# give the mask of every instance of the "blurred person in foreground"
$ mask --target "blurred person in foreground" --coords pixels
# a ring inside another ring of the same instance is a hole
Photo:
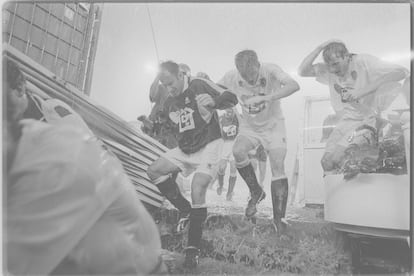
[[[303,77],[313,77],[319,82],[329,86],[330,100],[337,117],[337,123],[326,142],[325,152],[322,158],[321,163],[325,175],[334,173],[343,166],[347,148],[353,145],[361,146],[367,144],[373,144],[377,142],[378,130],[378,122],[381,108],[379,94],[390,94],[398,83],[408,76],[408,71],[401,66],[383,61],[376,57],[366,54],[356,54],[349,52],[345,44],[338,40],[328,40],[317,47],[303,60],[299,68],[299,75]],[[316,58],[322,53],[323,62],[315,63]]]
[[[54,125],[31,119],[22,119],[28,106],[25,77],[16,63],[3,59],[3,134],[5,169],[3,177],[6,192],[5,213],[6,270],[13,275],[82,274],[157,274],[166,272],[161,256],[161,244],[156,225],[151,217],[137,197],[134,189],[117,158],[105,150],[81,128],[65,123]]]
[[[185,252],[184,267],[191,269],[196,267],[198,263],[200,246],[202,234],[202,226],[207,216],[206,193],[208,185],[215,174],[215,167],[219,160],[219,156],[222,148],[222,141],[216,109],[226,109],[238,103],[235,95],[207,80],[199,78],[191,78],[181,72],[177,63],[169,61],[160,64],[160,81],[168,90],[172,98],[164,107],[165,116],[175,125],[175,129],[178,139],[178,147],[168,151],[148,167],[147,174],[160,191],[180,212],[180,224],[189,221],[188,236],[188,243]],[[194,172],[191,188],[192,205],[180,192],[175,179],[178,172],[188,175]]]
[[[266,197],[264,191],[259,184],[253,167],[248,156],[248,152],[256,148],[261,144],[267,153],[272,173],[271,188],[274,220],[273,224],[278,234],[284,233],[286,229],[286,223],[281,219],[285,216],[288,193],[288,180],[285,173],[284,164],[286,153],[286,134],[284,118],[280,105],[280,100],[299,90],[299,86],[297,82],[277,65],[269,63],[260,63],[255,50],[243,50],[235,55],[235,64],[236,68],[226,73],[219,83],[227,87],[238,96],[242,111],[240,122],[240,131],[233,147],[233,152],[237,169],[249,188],[251,196],[245,211],[246,218],[251,218],[257,213],[257,204]]]

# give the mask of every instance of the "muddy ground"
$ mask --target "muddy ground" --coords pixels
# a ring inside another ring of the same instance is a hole
[[[186,233],[180,235],[174,234],[172,229],[167,227],[161,230],[163,248],[176,254],[167,254],[170,259],[168,263],[173,274],[189,273],[194,274],[255,274],[268,273],[273,274],[277,273],[312,274],[347,274],[351,272],[350,257],[343,249],[343,243],[342,236],[338,235],[329,225],[325,224],[310,225],[290,220],[289,235],[279,237],[267,219],[259,218],[255,227],[239,215],[231,215],[211,214],[206,221],[201,250],[200,266],[194,271],[186,271],[182,269],[181,264],[183,260],[182,251],[186,245]]]
[[[171,274],[224,275],[242,274],[247,275],[288,273],[299,274],[351,274],[351,256],[346,247],[343,236],[335,231],[330,224],[323,220],[323,206],[303,207],[288,205],[286,219],[289,224],[288,235],[279,237],[271,224],[272,212],[271,195],[266,187],[267,197],[259,206],[256,226],[244,218],[244,209],[248,199],[248,191],[244,182],[238,181],[232,201],[226,201],[226,188],[220,197],[216,192],[216,183],[207,193],[208,211],[209,215],[205,223],[201,252],[200,265],[194,271],[187,271],[182,268],[182,263],[184,259],[183,250],[186,246],[187,233],[179,234],[175,233],[174,226],[178,219],[178,213],[167,204],[167,208],[152,212],[159,226],[164,252],[164,258],[170,269]],[[185,194],[189,199],[189,187],[185,187]]]
[[[366,255],[355,261],[355,243],[348,236],[335,230],[333,225],[323,219],[323,205],[316,205],[304,207],[293,203],[288,204],[287,209],[286,220],[289,224],[287,236],[278,236],[272,225],[272,207],[269,181],[265,181],[266,199],[259,204],[257,216],[257,225],[245,220],[244,210],[247,203],[249,192],[247,186],[239,176],[232,201],[226,201],[227,178],[223,193],[218,196],[216,192],[217,182],[207,192],[208,217],[205,223],[202,243],[200,263],[196,269],[191,271],[184,270],[182,266],[184,259],[183,251],[187,243],[187,233],[179,234],[175,233],[174,227],[178,220],[178,213],[167,201],[165,208],[150,211],[158,224],[164,251],[164,257],[172,275],[254,275],[261,274],[270,275],[281,274],[328,275],[365,274],[398,274],[410,271],[408,257],[410,252],[406,243],[399,244],[393,241],[373,240],[361,240],[359,251]],[[184,187],[183,194],[190,200],[190,187],[188,183]],[[351,248],[354,254],[352,259]]]

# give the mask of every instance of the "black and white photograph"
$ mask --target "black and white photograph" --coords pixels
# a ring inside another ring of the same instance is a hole
[[[2,266],[4,275],[354,275],[374,274],[409,275],[413,272],[413,191],[411,175],[411,88],[413,3],[409,1],[368,1],[364,2],[304,1],[196,1],[13,1],[2,3],[2,127],[2,207],[3,229]]]

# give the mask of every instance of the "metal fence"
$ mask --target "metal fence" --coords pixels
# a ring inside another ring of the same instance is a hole
[[[59,79],[70,83],[86,94],[89,94],[90,84],[99,31],[102,6],[97,4],[71,3],[37,3],[9,2],[3,5],[3,43],[8,43],[35,61],[54,73]]]

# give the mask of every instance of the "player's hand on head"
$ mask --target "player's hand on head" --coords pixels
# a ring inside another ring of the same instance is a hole
[[[208,107],[212,107],[211,108],[215,106],[215,102],[213,98],[210,95],[206,94],[201,94],[197,96],[195,98],[197,102],[198,106]]]
[[[344,43],[344,42],[338,39],[331,39],[326,41],[320,46],[323,48],[324,48],[330,44],[333,43]]]

